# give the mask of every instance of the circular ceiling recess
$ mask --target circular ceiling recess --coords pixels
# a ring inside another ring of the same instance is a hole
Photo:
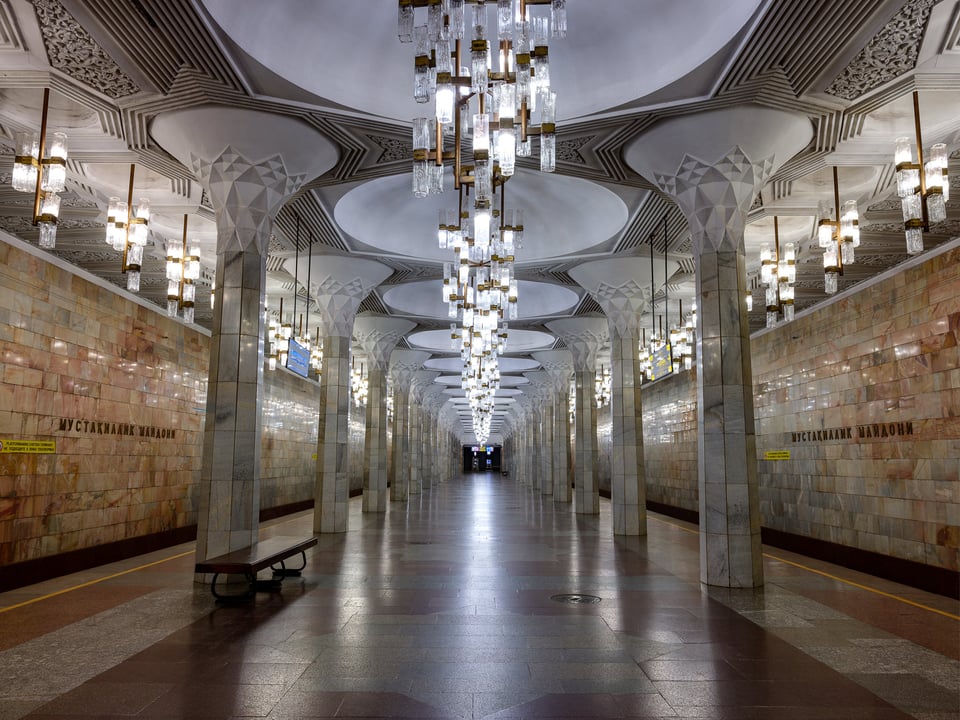
[[[524,209],[524,236],[522,248],[516,251],[517,264],[582,253],[604,242],[621,231],[628,220],[627,206],[617,195],[596,183],[568,176],[519,169],[506,185],[506,209]],[[454,260],[453,250],[441,249],[436,241],[439,209],[456,209],[457,196],[452,189],[452,170],[448,170],[445,193],[420,199],[412,198],[409,174],[379,178],[362,184],[345,194],[336,204],[334,214],[337,224],[356,240],[391,254],[402,255],[443,262]]]
[[[501,373],[515,373],[536,370],[541,366],[534,360],[525,358],[499,357],[498,363]],[[431,358],[424,362],[424,367],[429,370],[439,371],[447,373],[458,373],[463,369],[463,364],[459,357],[447,357],[445,358]],[[505,384],[503,374],[501,380],[501,385]]]
[[[513,353],[547,349],[553,346],[556,338],[552,335],[538,331],[510,329],[508,333],[507,346],[507,352]],[[411,348],[428,350],[434,352],[453,352],[451,345],[451,334],[449,330],[427,330],[413,333],[406,337]],[[444,368],[430,366],[428,360],[425,366],[434,369],[444,370]],[[459,372],[462,362],[457,358],[458,367],[454,371]],[[505,358],[500,359],[501,368]]]
[[[383,300],[389,307],[398,312],[438,319],[448,319],[447,305],[443,300],[443,280],[433,280],[408,283],[392,287],[384,293]],[[559,285],[523,280],[518,280],[518,320],[543,317],[558,314],[573,307],[579,300],[579,295],[568,288]]]
[[[275,74],[316,95],[349,108],[404,121],[425,113],[412,99],[414,46],[398,42],[396,3],[324,2],[301,0],[267,3],[262,0],[201,0],[212,18],[239,48]],[[611,109],[647,95],[681,79],[712,58],[738,34],[761,4],[760,0],[686,0],[677,3],[658,0],[604,0],[600,2],[568,2],[568,36],[550,41],[551,84],[558,96],[558,119],[563,120]],[[496,3],[488,2],[488,32],[496,36]],[[352,76],[367,79],[356,83],[340,70],[348,57]],[[598,83],[595,67],[611,68]],[[533,10],[539,16],[550,11]]]

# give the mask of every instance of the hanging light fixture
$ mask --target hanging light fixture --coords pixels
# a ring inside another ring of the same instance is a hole
[[[556,161],[556,94],[551,90],[548,36],[566,36],[565,0],[496,0],[496,4],[497,66],[493,66],[485,0],[470,2],[468,33],[465,0],[399,0],[398,33],[400,41],[415,43],[414,98],[422,104],[434,99],[433,116],[413,119],[413,194],[419,198],[443,192],[444,162],[452,162],[454,186],[460,196],[457,217],[441,211],[439,230],[440,249],[454,249],[456,260],[444,266],[444,299],[449,305],[449,316],[461,320],[461,329],[451,326],[455,345],[459,345],[464,363],[462,386],[470,402],[478,441],[483,442],[489,432],[495,390],[499,385],[497,357],[504,349],[508,326],[499,322],[516,318],[517,284],[513,272],[514,250],[522,247],[523,223],[522,210],[505,210],[503,186],[515,172],[516,158],[532,155],[532,136],[540,136],[540,170],[554,172]],[[463,163],[461,138],[471,138],[472,164]],[[427,24],[415,26],[415,8],[427,7]],[[550,18],[533,16],[531,6],[550,5]],[[465,198],[472,187],[472,207],[465,209]],[[463,40],[470,40],[469,58],[463,51]],[[452,149],[444,150],[445,137],[452,138]],[[499,189],[500,211],[492,206]],[[531,122],[533,112],[539,112],[539,125]]]
[[[40,132],[16,132],[15,137],[15,155],[11,183],[16,191],[34,193],[34,202],[31,223],[39,229],[39,248],[54,249],[61,199],[58,194],[65,189],[67,149],[67,135],[61,132],[53,132],[47,138],[47,126],[49,99],[49,88],[44,88]]]
[[[357,408],[366,406],[369,387],[368,382],[368,377],[366,372],[364,363],[362,361],[358,369],[355,355],[351,361],[352,366],[351,371],[350,389],[351,395]]]
[[[838,168],[833,166],[834,205],[832,209],[824,202],[820,203],[820,218],[818,226],[818,245],[824,250],[823,261],[825,277],[824,282],[826,295],[837,293],[839,276],[843,275],[843,266],[855,263],[855,250],[860,244],[859,217],[856,200],[846,200],[841,206],[838,179]],[[834,219],[836,211],[839,216],[839,220]]]
[[[483,182],[498,172],[507,178],[514,173],[516,157],[532,155],[531,136],[540,136],[540,165],[542,172],[554,172],[556,161],[556,94],[551,90],[548,37],[566,37],[566,0],[472,0],[399,0],[398,35],[401,42],[415,44],[414,73],[414,99],[425,104],[434,99],[434,115],[413,119],[413,193],[419,197],[442,192],[443,163],[453,161],[455,189],[463,182]],[[487,7],[496,5],[497,51],[492,54],[487,18]],[[473,165],[463,165],[460,138],[472,135]],[[427,24],[415,26],[415,8],[427,7]],[[531,8],[539,5],[550,6],[550,17],[532,15]],[[444,151],[444,135],[453,135],[453,149]],[[468,59],[462,49],[464,39],[471,43]],[[531,113],[539,110],[539,124],[531,123]],[[466,28],[466,4],[470,5],[470,26]]]
[[[761,281],[766,287],[765,293],[766,309],[766,327],[770,328],[776,326],[782,313],[784,323],[794,319],[794,287],[796,280],[796,251],[794,243],[790,242],[785,243],[781,252],[778,217],[774,215],[774,246],[772,250],[766,243],[761,248]]]
[[[595,390],[596,404],[598,409],[602,408],[608,404],[611,400],[612,380],[610,368],[602,365],[595,372]]]
[[[275,370],[278,364],[285,368],[289,349],[289,341],[292,335],[292,325],[283,321],[283,300],[281,296],[278,317],[274,318],[266,310],[268,321],[268,335],[269,345],[268,366],[270,370]]]
[[[107,222],[105,230],[105,241],[121,254],[121,271],[127,275],[127,289],[132,292],[140,292],[140,274],[144,248],[148,242],[149,232],[150,203],[146,198],[140,198],[137,205],[133,206],[133,194],[135,174],[135,164],[130,165],[127,201],[123,201],[117,197],[111,197],[109,201]]]
[[[166,276],[168,281],[167,308],[168,317],[177,317],[179,311],[182,310],[184,323],[194,323],[194,314],[196,294],[196,282],[200,276],[200,251],[198,246],[192,245],[188,248],[187,241],[188,215],[184,213],[182,239],[167,241]]]
[[[916,145],[918,161],[914,163],[910,137],[900,137],[896,139],[895,158],[898,195],[901,199],[908,255],[914,255],[923,251],[923,231],[929,232],[931,224],[946,220],[946,202],[949,198],[948,156],[945,143],[938,143],[931,146],[928,160],[924,162],[918,91],[913,91],[913,102],[915,129],[914,141]]]

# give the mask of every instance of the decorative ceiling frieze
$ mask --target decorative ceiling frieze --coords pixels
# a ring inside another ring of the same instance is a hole
[[[384,150],[376,160],[378,164],[408,161],[413,157],[412,142],[403,140],[396,137],[390,137],[371,135],[366,136],[374,143]]]
[[[52,66],[78,81],[114,99],[132,95],[140,91],[139,86],[121,70],[117,64],[94,40],[64,8],[58,0],[31,0],[36,13],[49,62]]]
[[[825,90],[827,94],[847,100],[853,100],[914,69],[932,7],[942,0],[914,0],[905,5],[859,53],[854,59]]]
[[[557,140],[556,147],[556,156],[558,162],[570,163],[582,165],[586,165],[588,163],[579,150],[593,141],[595,136],[583,136],[579,137],[566,138],[562,137]]]

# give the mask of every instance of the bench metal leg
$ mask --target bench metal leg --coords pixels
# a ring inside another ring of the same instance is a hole
[[[279,563],[279,567],[276,565],[271,566],[274,578],[293,577],[301,577],[302,571],[306,566],[305,551],[301,551],[301,566],[298,568],[287,568],[283,559]]]
[[[250,602],[254,597],[256,592],[256,575],[252,575],[248,573],[243,573],[247,583],[247,588],[245,592],[241,593],[230,593],[226,594],[218,592],[217,587],[217,579],[221,573],[215,573],[211,581],[211,591],[213,595],[218,602],[229,603]]]

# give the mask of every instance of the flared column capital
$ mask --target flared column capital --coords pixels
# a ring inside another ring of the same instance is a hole
[[[156,142],[193,172],[206,189],[215,211],[218,229],[218,253],[256,249],[261,255],[265,254],[273,219],[285,201],[307,182],[333,167],[338,159],[337,147],[315,128],[296,118],[217,104],[159,114],[152,122],[150,132]]]
[[[780,166],[803,149],[813,137],[813,124],[804,115],[753,105],[743,105],[663,120],[634,140],[625,151],[626,162],[675,200],[689,223],[695,254],[741,249],[748,212],[757,194]]]
[[[667,261],[662,257],[651,258],[643,257],[609,258],[584,263],[573,268],[569,272],[572,278],[593,296],[606,315],[612,332],[616,332],[622,337],[637,337],[642,315],[647,309],[656,293],[679,266],[677,262]]]
[[[576,317],[555,320],[546,324],[549,330],[563,339],[572,354],[575,370],[580,371],[592,371],[596,369],[596,362],[597,354],[608,337],[608,323],[606,317]]]
[[[355,318],[354,325],[354,336],[367,355],[370,362],[383,372],[387,370],[392,352],[403,335],[416,327],[416,323],[412,321],[383,315],[363,314]]]
[[[345,256],[315,254],[311,257],[285,261],[285,268],[295,277],[307,278],[306,282],[310,296],[314,299],[323,335],[351,338],[353,332],[354,320],[360,304],[375,288],[394,272],[391,268],[375,261]]]

